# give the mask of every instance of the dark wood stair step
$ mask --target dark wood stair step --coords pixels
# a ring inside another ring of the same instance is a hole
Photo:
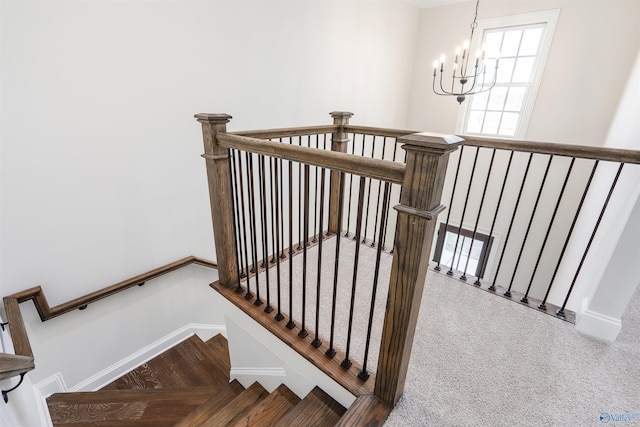
[[[211,353],[210,354],[219,362],[219,366],[224,368],[229,373],[231,366],[228,343],[227,339],[221,334],[218,334],[213,337],[205,342]]]
[[[278,421],[290,410],[302,400],[285,385],[282,384],[272,392],[263,400],[257,405],[252,408],[247,414],[231,426],[235,427],[262,427],[275,426]]]
[[[232,400],[223,405],[216,399],[211,399],[201,405],[175,425],[175,427],[215,427],[232,425],[241,418],[260,402],[267,397],[269,393],[258,383],[256,382]]]
[[[163,389],[205,386],[221,386],[229,382],[229,370],[220,366],[218,360],[211,356],[208,346],[198,336],[194,335],[187,339],[102,388],[102,390],[153,389]]]
[[[333,427],[338,423],[342,415],[345,413],[346,409],[317,386],[297,405],[291,410],[275,425],[278,427]]]
[[[221,387],[196,387],[166,390],[152,390],[148,389],[136,390],[106,390],[95,392],[57,393],[46,399],[54,426],[59,427],[87,425],[87,424],[106,427],[135,425],[140,426],[172,426],[206,401],[215,398],[228,402],[240,394],[245,389],[235,381]]]

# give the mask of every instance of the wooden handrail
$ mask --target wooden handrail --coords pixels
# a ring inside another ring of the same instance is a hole
[[[398,184],[403,182],[405,170],[405,166],[396,162],[362,157],[349,154],[307,147],[293,145],[230,134],[219,134],[216,139],[221,147],[237,149],[254,153],[308,164],[354,174],[370,178],[378,179]]]
[[[397,138],[419,132],[408,130],[392,129],[384,128],[363,126],[345,125],[343,129],[347,133],[354,133],[359,134],[380,136],[387,137],[393,137]]]
[[[3,301],[14,349],[15,355],[31,358],[30,370],[33,369],[33,354],[24,322],[19,306],[20,303],[32,300],[42,321],[46,321],[58,316],[76,309],[82,308],[89,304],[150,280],[191,264],[197,264],[213,268],[217,268],[216,262],[190,256],[128,279],[56,306],[50,307],[42,288],[38,286],[4,297]],[[23,366],[28,366],[28,360],[20,359]],[[18,359],[11,359],[12,367]],[[0,380],[4,371],[0,368]],[[9,361],[4,355],[0,354],[5,360]],[[0,362],[0,367],[4,365]]]
[[[229,134],[265,139],[274,138],[281,138],[295,136],[323,134],[328,133],[332,133],[339,129],[339,126],[335,125],[324,125],[320,126],[313,126],[272,129],[264,130],[243,131],[235,132],[229,132]]]
[[[519,141],[463,135],[461,137],[465,140],[463,144],[469,146],[474,146],[543,154],[549,154],[587,159],[620,162],[636,164],[640,164],[640,151],[624,149],[586,146],[545,142]]]

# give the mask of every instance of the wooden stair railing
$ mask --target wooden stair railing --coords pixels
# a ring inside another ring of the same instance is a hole
[[[428,263],[428,258],[435,227],[435,217],[444,209],[440,202],[449,156],[462,142],[462,138],[426,133],[405,135],[397,139],[397,143],[403,144],[407,155],[406,166],[396,162],[366,158],[345,153],[347,137],[345,132],[351,113],[333,112],[332,151],[323,150],[268,141],[254,136],[273,138],[281,136],[277,131],[244,132],[233,134],[226,133],[226,125],[232,117],[226,114],[196,114],[196,119],[202,126],[210,196],[213,227],[220,274],[219,286],[230,288],[238,284],[238,258],[235,247],[234,211],[229,148],[331,169],[330,195],[337,195],[340,180],[335,178],[342,172],[402,184],[401,202],[394,207],[398,214],[392,269],[379,358],[372,398],[360,400],[359,407],[369,408],[381,404],[389,408],[393,407],[403,392]],[[329,201],[329,224],[337,225],[338,201],[331,197]],[[306,131],[327,132],[325,127],[280,130],[286,134],[307,135]],[[402,131],[396,131],[394,135],[402,135]],[[281,338],[290,345],[289,339]]]
[[[147,281],[161,276],[191,264],[196,264],[217,269],[217,263],[194,256],[190,256],[149,271],[56,306],[50,307],[44,292],[40,286],[35,287],[4,297],[3,301],[6,315],[6,321],[4,325],[8,325],[14,349],[15,355],[0,353],[0,380],[23,374],[35,368],[34,357],[22,315],[19,307],[20,303],[32,300],[41,320],[46,321],[76,309],[84,310],[89,304],[120,292],[137,285],[142,285]],[[6,402],[6,394],[3,390],[3,396]]]

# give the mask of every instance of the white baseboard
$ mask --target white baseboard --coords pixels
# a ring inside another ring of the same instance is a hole
[[[590,310],[586,308],[587,298],[583,302],[581,310],[576,315],[576,321],[575,328],[580,332],[593,337],[610,342],[614,342],[622,328],[622,324],[621,319],[608,316]]]
[[[252,383],[258,381],[267,391],[272,391],[281,384],[286,382],[287,374],[284,368],[276,367],[272,368],[264,367],[255,367],[257,368],[246,367],[234,368],[232,367],[230,371],[230,380],[236,380],[247,389]]]

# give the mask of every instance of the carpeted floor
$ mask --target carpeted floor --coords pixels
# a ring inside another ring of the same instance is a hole
[[[615,343],[607,344],[577,333],[573,325],[439,274],[429,271],[425,288],[404,394],[385,424],[391,427],[424,426],[549,426],[640,425],[640,291],[636,293],[623,319],[623,329]],[[356,360],[362,360],[369,305],[370,286],[376,251],[361,244],[356,306],[350,352]],[[345,350],[355,243],[342,238],[335,339],[337,347]],[[307,329],[314,331],[317,259],[315,247],[309,250],[307,265],[307,309],[305,314]],[[322,286],[321,291],[320,318],[320,336],[326,339],[329,335],[332,289]],[[380,288],[376,301],[377,312],[381,313],[386,301],[386,285],[392,257],[383,253]],[[324,280],[333,278],[335,243],[329,239],[324,246],[322,274]],[[376,315],[368,366],[375,370],[382,316]],[[288,262],[281,263],[282,309],[288,312]],[[276,305],[276,268],[270,270],[272,303]],[[294,279],[302,276],[302,255],[294,258]],[[300,322],[302,309],[294,303],[295,318]],[[301,289],[295,286],[294,296],[301,295]],[[608,418],[627,414],[619,421]]]

